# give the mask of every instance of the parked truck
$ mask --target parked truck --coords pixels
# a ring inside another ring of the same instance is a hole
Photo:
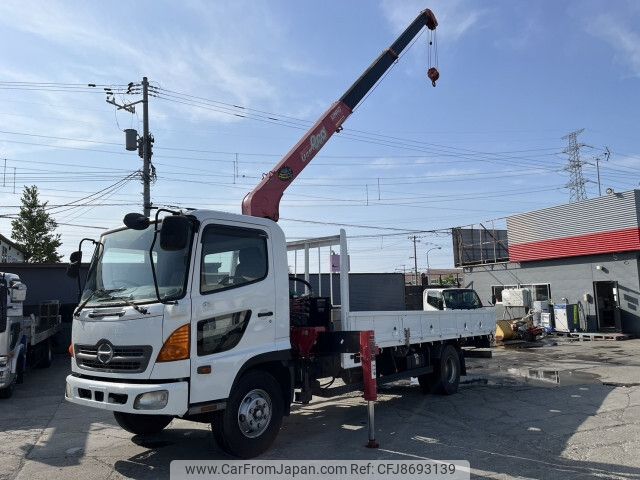
[[[54,334],[60,329],[61,319],[59,312],[59,304],[55,301],[42,304],[38,315],[24,315],[23,308],[27,293],[27,287],[15,273],[0,273],[0,398],[9,398],[13,394],[14,386],[22,382],[25,370],[31,367],[40,368],[46,368],[50,366],[52,361],[52,349],[51,340]]]
[[[482,315],[489,311],[495,317],[495,307],[485,307],[482,303],[476,291],[470,288],[448,287],[427,287],[423,293],[423,308],[428,311],[441,310],[471,310],[474,314]]]
[[[416,376],[423,391],[450,395],[457,391],[460,375],[465,373],[463,346],[487,346],[495,323],[468,318],[456,311],[401,311],[351,312],[349,308],[348,249],[346,234],[288,244],[277,222],[279,201],[285,189],[327,141],[425,25],[432,31],[438,25],[432,12],[426,9],[344,94],[243,201],[243,215],[204,210],[176,211],[159,208],[153,220],[136,213],[125,215],[125,227],[105,232],[97,243],[80,302],[74,313],[70,351],[72,372],[66,379],[66,399],[77,404],[113,411],[116,421],[126,430],[135,434],[158,433],[175,418],[210,423],[217,443],[230,454],[247,459],[259,455],[271,445],[293,403],[307,403],[315,396],[329,397],[364,388],[367,400],[373,399],[372,381],[385,382]],[[328,296],[313,291],[307,280],[289,275],[288,251],[304,250],[307,279],[309,249],[334,248],[340,250],[340,306],[331,291]],[[81,249],[71,255],[70,275],[77,276],[82,254]],[[299,281],[305,285],[302,295],[290,286]],[[432,68],[428,78],[438,79]]]

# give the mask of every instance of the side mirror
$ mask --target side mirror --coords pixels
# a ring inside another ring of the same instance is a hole
[[[150,224],[150,222],[148,218],[142,214],[134,212],[126,214],[123,220],[124,225],[129,228],[135,230],[144,230],[148,228]]]
[[[192,223],[190,219],[182,215],[174,215],[165,217],[162,221],[162,224],[160,232],[160,248],[167,251],[174,251],[181,250],[187,247],[189,241],[191,228]]]
[[[71,253],[70,258],[69,264],[66,273],[68,277],[74,278],[78,278],[79,276],[80,267],[82,259],[82,251],[75,251]]]

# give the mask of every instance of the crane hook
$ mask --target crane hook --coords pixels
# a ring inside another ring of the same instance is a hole
[[[438,69],[434,67],[432,67],[428,69],[427,75],[430,80],[431,80],[433,87],[436,87],[436,83],[440,76]]]

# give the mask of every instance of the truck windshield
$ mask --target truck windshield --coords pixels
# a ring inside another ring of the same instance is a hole
[[[443,292],[444,303],[448,309],[473,309],[482,308],[483,306],[480,299],[475,291],[471,289],[450,289]]]
[[[154,235],[154,224],[143,230],[124,229],[103,236],[99,252],[94,258],[81,300],[81,304],[88,299],[87,306],[111,306],[128,302],[143,303],[157,301],[149,252]],[[189,262],[190,244],[184,250],[168,251],[160,249],[159,238],[154,245],[153,262],[155,267],[159,293],[162,300],[170,300],[182,297],[185,289]]]

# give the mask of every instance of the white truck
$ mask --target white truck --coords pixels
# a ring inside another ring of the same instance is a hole
[[[51,337],[60,329],[61,320],[56,302],[48,302],[40,306],[40,316],[33,315],[25,316],[22,311],[27,292],[27,287],[15,273],[0,273],[0,398],[9,398],[13,393],[14,385],[22,383],[25,370],[29,367],[47,368],[51,365],[52,359]]]
[[[489,314],[495,316],[495,307],[484,307],[476,291],[470,288],[448,287],[427,287],[423,293],[423,308],[425,311],[448,310],[470,310],[472,314],[481,315],[485,315]]]
[[[376,365],[378,383],[416,376],[425,392],[455,394],[460,376],[465,372],[462,346],[487,346],[496,324],[461,311],[397,311],[351,312],[348,307],[349,295],[346,236],[343,230],[329,245],[339,243],[341,259],[339,318],[332,319],[330,298],[307,295],[290,299],[287,247],[282,229],[271,220],[213,211],[200,210],[166,216],[160,223],[126,221],[132,227],[110,231],[101,237],[72,327],[72,373],[67,377],[66,398],[71,402],[113,411],[117,422],[130,433],[143,434],[159,432],[175,417],[211,423],[216,440],[226,451],[241,457],[254,457],[271,445],[293,401],[308,402],[313,395],[332,396],[361,386],[360,360],[353,332],[373,331],[377,348]],[[320,379],[342,378],[344,387],[321,388]]]
[[[424,26],[433,31],[438,24],[432,12],[425,9],[342,96],[243,201],[243,215],[204,210],[180,211],[157,209],[154,221],[134,212],[124,217],[125,227],[104,233],[96,245],[85,286],[72,323],[71,372],[66,381],[66,399],[77,404],[113,411],[117,421],[125,430],[139,435],[159,432],[176,417],[210,424],[217,443],[230,454],[248,459],[261,454],[272,444],[293,402],[308,403],[314,395],[328,397],[363,387],[371,414],[376,382],[389,382],[405,377],[417,377],[424,391],[451,395],[457,391],[460,375],[465,373],[463,345],[488,346],[495,324],[457,311],[394,311],[350,312],[349,303],[347,234],[288,244],[277,222],[280,197],[291,183],[341,125]],[[305,250],[305,275],[308,279],[309,249],[334,247],[340,247],[340,306],[336,305],[332,287],[329,296],[314,295],[307,280],[289,276],[288,251]],[[72,254],[69,275],[78,276],[82,253],[80,249]],[[301,281],[307,286],[301,295],[291,294],[291,283]],[[427,74],[434,85],[439,73],[433,66]]]

